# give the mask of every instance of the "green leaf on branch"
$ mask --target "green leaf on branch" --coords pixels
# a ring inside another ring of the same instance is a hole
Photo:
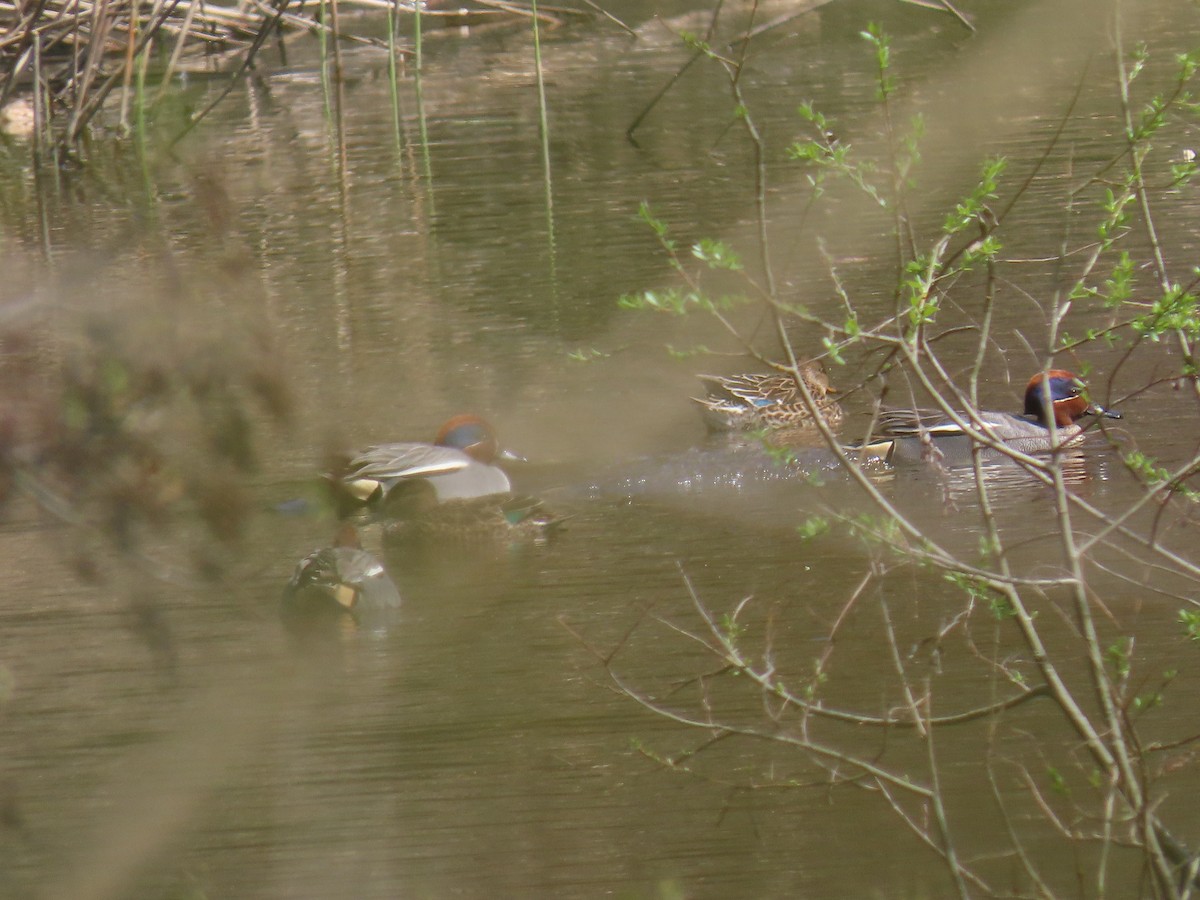
[[[740,258],[736,252],[721,240],[703,239],[692,247],[693,256],[707,263],[711,268],[737,271],[743,268]]]

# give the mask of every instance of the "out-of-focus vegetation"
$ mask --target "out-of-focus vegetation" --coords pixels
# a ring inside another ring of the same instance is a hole
[[[246,494],[247,480],[259,469],[258,447],[264,422],[287,426],[292,401],[269,334],[256,326],[234,336],[190,308],[196,296],[178,284],[162,284],[159,295],[143,280],[135,291],[137,310],[111,306],[72,314],[60,306],[55,322],[34,311],[17,312],[3,335],[3,358],[0,367],[0,470],[5,504],[20,497],[34,501],[44,514],[71,526],[71,554],[77,573],[87,581],[104,582],[112,573],[105,562],[114,559],[148,577],[175,580],[220,576],[223,558],[241,539],[254,506]]]

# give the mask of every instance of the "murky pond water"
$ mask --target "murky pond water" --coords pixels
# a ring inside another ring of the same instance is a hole
[[[937,856],[900,827],[888,800],[844,786],[771,737],[740,743],[648,712],[655,702],[701,722],[712,708],[758,717],[762,699],[723,685],[700,646],[681,632],[704,630],[692,594],[719,620],[744,601],[751,640],[768,640],[795,684],[828,680],[826,703],[881,716],[904,703],[888,641],[937,689],[939,711],[983,704],[998,690],[977,660],[1004,657],[1004,633],[981,607],[969,621],[969,640],[942,645],[934,638],[964,607],[939,575],[909,568],[871,582],[869,603],[855,592],[891,563],[841,530],[806,539],[795,527],[813,515],[867,510],[862,494],[821,452],[802,451],[799,473],[709,439],[691,403],[697,372],[755,365],[712,319],[621,311],[618,296],[673,284],[673,275],[637,207],[645,199],[683,246],[710,234],[750,249],[755,234],[753,157],[734,118],[727,81],[715,66],[693,66],[628,141],[624,131],[688,56],[664,26],[628,4],[640,37],[590,22],[542,34],[549,110],[550,181],[543,170],[531,36],[525,27],[429,37],[418,105],[412,72],[403,78],[397,135],[383,56],[374,48],[347,49],[341,139],[328,120],[313,48],[293,44],[286,66],[271,58],[171,155],[128,155],[77,174],[40,206],[10,147],[4,189],[11,302],[32,297],[70,317],[102,312],[149,329],[167,320],[199,345],[264,343],[295,398],[291,427],[267,426],[260,506],[218,590],[161,583],[138,571],[84,586],[70,529],[14,504],[0,534],[8,572],[0,661],[5,676],[0,891],[11,897],[594,897],[944,896],[954,888]],[[335,447],[431,437],[442,419],[464,409],[484,413],[530,462],[513,476],[570,519],[546,545],[391,552],[385,558],[405,600],[399,623],[385,633],[348,632],[315,647],[290,643],[278,619],[278,597],[297,559],[330,538],[328,519],[274,513]],[[922,109],[929,120],[916,222],[933,224],[973,183],[984,155],[1008,155],[1013,185],[1035,170],[1083,76],[1086,48],[1108,46],[1067,9],[1052,42],[1030,24],[1059,22],[1046,3],[981,19],[974,35],[949,16],[898,4],[884,12],[901,80],[896,120]],[[1056,257],[1075,223],[1062,185],[1112,152],[1116,100],[1084,89],[1076,116],[1012,216],[983,405],[1011,409],[1040,358],[1048,314],[1035,302],[1067,284]],[[857,34],[881,10],[837,1],[761,38],[745,74],[747,98],[775,148],[803,131],[794,111],[806,99],[836,118],[843,139],[868,152],[881,141],[870,54]],[[796,194],[803,175],[780,154],[769,161],[773,253],[784,293],[832,317],[840,304],[814,232],[865,315],[890,306],[896,250],[886,222],[843,196],[814,225]],[[969,811],[1015,793],[1031,753],[1021,734],[1060,735],[1055,716],[1029,703],[1015,729],[948,736],[936,746],[965,854],[987,854],[996,824]],[[1106,595],[1110,620],[1137,630],[1147,679],[1174,668],[1173,692],[1195,696],[1200,667],[1175,622],[1178,606],[1142,592],[1145,578]],[[964,551],[982,540],[972,486],[921,469],[891,473],[881,490],[937,539]],[[998,474],[994,501],[1001,526],[1029,533],[1013,556],[1035,574],[1060,564],[1051,499],[1026,477]],[[1161,385],[1125,403],[1127,435],[1175,466],[1194,454],[1200,426],[1183,396]],[[1095,392],[1115,401],[1178,365],[1165,346],[1158,358],[1087,349]],[[1099,509],[1120,508],[1136,491],[1112,452],[1082,459],[1071,484]],[[1186,186],[1160,221],[1168,256],[1194,265],[1196,188]],[[928,752],[909,730],[868,737],[898,768]],[[1200,841],[1184,800],[1196,779],[1185,769],[1164,808],[1183,840]],[[1087,848],[1065,868],[1035,843],[1026,849],[1060,890],[1093,861]],[[851,357],[834,380],[862,382],[876,361]],[[1194,711],[1182,706],[1150,729],[1166,741]],[[200,107],[221,85],[192,82],[180,109]],[[849,396],[850,432],[869,420],[870,396]],[[964,370],[973,361],[974,337],[945,356]],[[795,330],[799,350],[818,352],[822,335]],[[1183,32],[1147,16],[1146,39]],[[684,13],[672,27],[702,30],[705,17]],[[1071,320],[1077,330],[1104,324],[1102,311]],[[729,357],[670,355],[702,344]],[[1073,627],[1065,614],[1049,635],[1065,643]],[[1057,621],[1061,607],[1049,591],[1043,619]],[[32,256],[48,243],[54,265]],[[765,321],[755,337],[771,353]]]

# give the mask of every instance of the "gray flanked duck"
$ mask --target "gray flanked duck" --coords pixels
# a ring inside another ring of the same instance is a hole
[[[491,425],[478,416],[466,414],[453,416],[440,428],[433,443],[409,442],[378,444],[365,449],[344,461],[330,477],[342,516],[363,508],[384,522],[389,538],[503,539],[546,535],[563,520],[547,511],[539,500],[514,494],[510,478],[499,462],[523,462],[523,458],[502,448]]]
[[[1033,375],[1025,389],[1023,414],[989,411],[978,412],[977,423],[964,413],[967,425],[1022,453],[1032,454],[1060,447],[1076,446],[1082,441],[1084,429],[1079,423],[1084,417],[1091,416],[1121,419],[1121,413],[1101,406],[1089,400],[1085,383],[1069,370],[1053,369]],[[969,465],[974,440],[967,430],[938,411],[898,408],[884,410],[879,417],[877,433],[865,446],[867,452],[888,462],[920,461],[927,456],[927,444],[949,465]],[[1053,436],[1050,427],[1051,421],[1054,425]]]

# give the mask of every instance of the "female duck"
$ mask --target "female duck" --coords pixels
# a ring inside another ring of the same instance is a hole
[[[749,374],[726,376],[698,375],[706,387],[707,395],[693,400],[700,405],[702,414],[710,430],[715,432],[813,427],[815,423],[808,407],[804,405],[796,378],[789,374]],[[843,418],[841,406],[828,395],[835,393],[820,362],[812,361],[799,366],[798,373],[812,397],[817,414],[832,427],[838,426]]]
[[[1029,454],[1060,447],[1071,446],[1080,443],[1084,429],[1077,421],[1088,415],[1120,419],[1120,413],[1097,405],[1088,399],[1085,384],[1069,370],[1053,369],[1033,376],[1025,389],[1023,415],[981,410],[977,418],[983,432],[1019,452]],[[925,438],[950,465],[969,464],[973,439],[969,433],[937,411],[914,409],[887,409],[880,414],[878,430],[881,436],[865,445],[867,452],[888,461],[920,461],[926,454]],[[1052,420],[1055,426],[1054,437],[1049,427]],[[964,416],[970,426],[971,417]]]

